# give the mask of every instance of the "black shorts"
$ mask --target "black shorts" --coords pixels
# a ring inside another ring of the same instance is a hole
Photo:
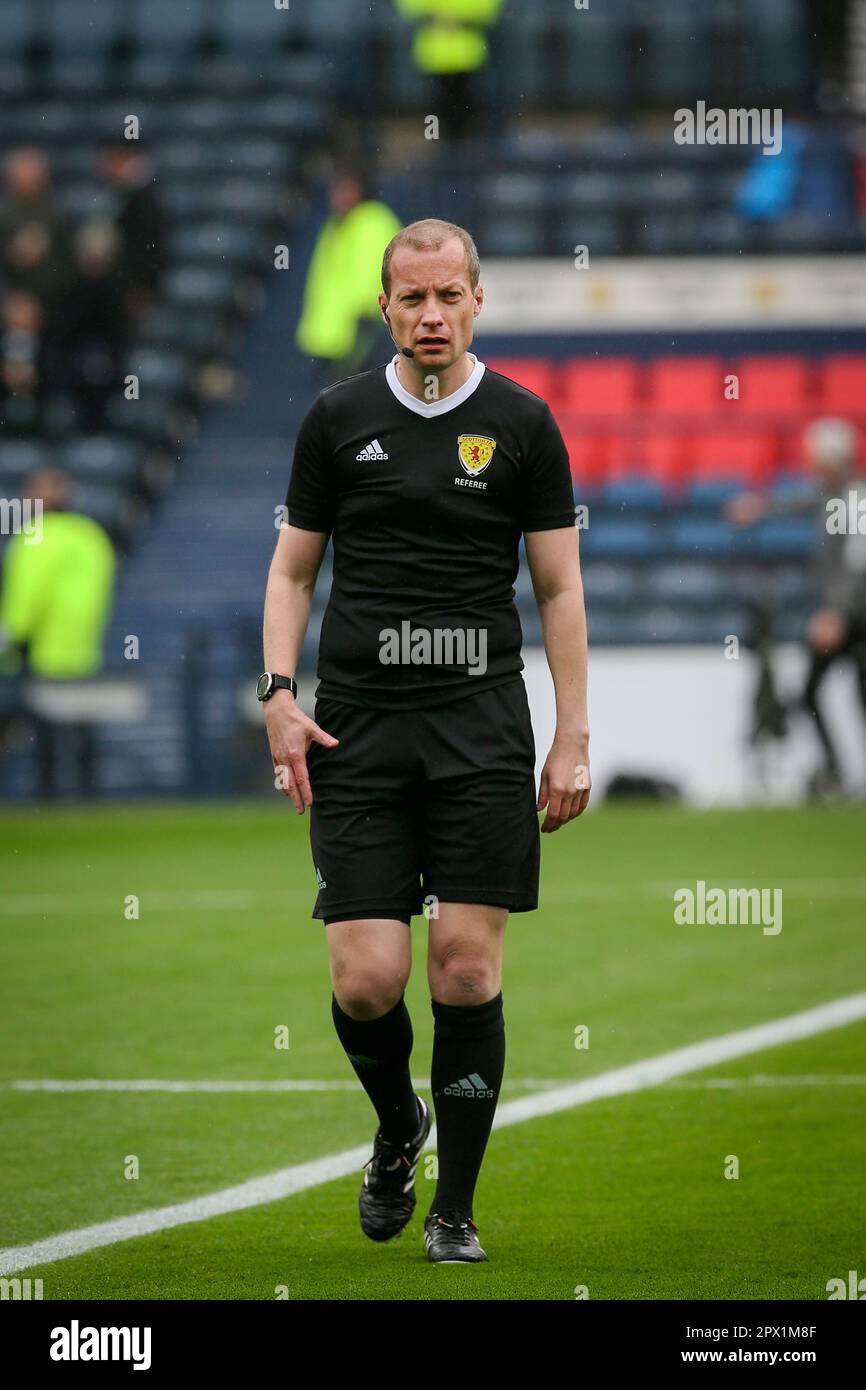
[[[314,718],[321,728],[341,740],[337,748],[312,743],[306,757],[313,796],[310,831],[312,855],[320,890],[311,916],[325,922],[387,916],[406,921],[423,912],[435,917],[434,901],[488,904],[523,913],[538,908],[540,841],[535,778],[535,745],[524,681],[520,676],[504,684],[433,708],[386,711],[353,706],[330,699],[317,699]]]

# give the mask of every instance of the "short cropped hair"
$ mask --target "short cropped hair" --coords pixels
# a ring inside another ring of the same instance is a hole
[[[414,222],[400,230],[390,241],[384,252],[381,273],[383,291],[389,298],[391,290],[391,261],[394,251],[403,245],[416,250],[438,250],[448,239],[455,238],[463,243],[466,253],[468,274],[472,290],[476,289],[480,276],[480,260],[474,240],[468,231],[457,225],[434,217]]]

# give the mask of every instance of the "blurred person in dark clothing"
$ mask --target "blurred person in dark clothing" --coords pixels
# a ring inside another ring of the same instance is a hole
[[[0,435],[39,435],[44,431],[46,402],[51,384],[51,354],[44,310],[38,299],[31,293],[15,289],[5,294],[0,302]]]
[[[84,224],[76,233],[74,272],[63,298],[62,324],[59,330],[59,350],[65,386],[75,399],[77,424],[85,432],[97,431],[102,427],[106,408],[112,393],[120,388],[123,354],[129,337],[128,318],[120,258],[121,248],[120,235],[112,222],[100,218]]]
[[[69,742],[75,746],[79,791],[88,796],[94,789],[95,753],[93,724],[57,723],[24,705],[24,678],[44,683],[82,679],[96,674],[102,668],[104,635],[110,615],[116,567],[114,549],[106,532],[94,519],[71,511],[72,481],[64,471],[46,467],[26,478],[21,495],[32,503],[28,524],[12,536],[4,552],[0,598],[0,675],[4,685],[0,731],[0,752],[6,732],[20,720],[33,726],[40,793],[46,798],[57,795],[60,752]]]
[[[68,220],[58,207],[50,191],[49,167],[46,157],[36,148],[22,147],[12,150],[7,156],[3,167],[4,195],[0,203],[0,269],[7,287],[25,290],[36,296],[48,308],[62,290],[68,265],[67,246]]]
[[[157,285],[166,265],[165,218],[154,180],[152,165],[148,156],[136,147],[135,142],[119,141],[104,147],[100,162],[100,172],[115,194],[115,208],[113,216],[122,237],[122,274],[127,311],[136,318],[153,302]]]
[[[798,704],[811,715],[822,748],[824,764],[812,783],[814,792],[836,791],[843,787],[840,758],[817,699],[820,687],[829,669],[842,658],[854,661],[859,697],[866,725],[866,477],[859,471],[860,435],[856,426],[844,419],[826,418],[811,422],[803,436],[805,459],[817,485],[813,496],[769,498],[759,493],[744,492],[729,503],[726,515],[738,525],[750,525],[766,517],[809,511],[815,515],[815,537],[813,573],[818,606],[808,619],[805,634],[809,657],[807,678]]]

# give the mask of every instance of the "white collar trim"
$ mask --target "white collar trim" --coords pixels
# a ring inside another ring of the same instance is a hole
[[[420,416],[427,417],[437,416],[452,410],[464,402],[477,389],[485,370],[485,364],[479,360],[475,354],[468,354],[474,361],[474,367],[466,381],[455,391],[440,399],[427,402],[420,400],[404,387],[397,376],[396,366],[400,355],[396,354],[386,367],[386,382],[397,400]]]

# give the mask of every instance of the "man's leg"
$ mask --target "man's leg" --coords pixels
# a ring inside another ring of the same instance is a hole
[[[440,1212],[451,1209],[472,1218],[475,1187],[491,1129],[503,1077],[505,1057],[505,1037],[501,987],[502,953],[508,909],[493,906],[445,902],[438,905],[438,918],[430,918],[428,971],[434,1026],[431,1081],[437,1124],[438,1180],[430,1210]]]
[[[802,704],[813,720],[815,729],[823,750],[826,773],[837,779],[840,775],[840,768],[837,753],[826,722],[818,703],[818,690],[830,667],[839,655],[835,652],[829,653],[810,650],[810,665],[802,696]]]
[[[412,1024],[405,1003],[404,992],[411,968],[411,939],[409,923],[394,919],[374,919],[329,921],[326,926],[332,987],[332,1015],[337,1034],[357,1075],[377,1112],[384,1139],[399,1144],[418,1132],[418,1106],[411,1082],[409,1062],[413,1043]]]

